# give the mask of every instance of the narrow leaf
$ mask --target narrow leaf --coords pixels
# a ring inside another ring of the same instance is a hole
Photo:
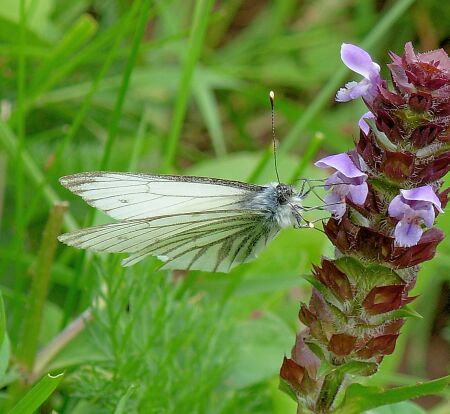
[[[347,389],[342,405],[331,413],[335,414],[356,414],[366,410],[389,404],[392,404],[426,395],[437,394],[450,384],[450,375],[442,378],[414,385],[394,388],[388,390],[384,390],[378,387],[369,387],[358,384],[353,384]]]
[[[131,385],[126,392],[120,399],[118,403],[114,412],[114,414],[122,414],[126,412],[126,404],[134,391],[136,387],[133,385]]]
[[[64,373],[61,373],[54,376],[49,373],[36,383],[33,387],[12,409],[8,414],[32,414],[45,402],[58,386],[64,377]]]
[[[6,320],[5,316],[4,303],[2,293],[0,289],[0,346],[2,345],[6,335]]]
[[[163,162],[163,169],[167,171],[172,169],[176,154],[180,135],[184,118],[186,113],[188,100],[191,89],[194,70],[200,57],[214,1],[210,0],[199,0],[195,5],[193,21],[186,53],[186,58],[183,65],[179,88],[169,134]]]

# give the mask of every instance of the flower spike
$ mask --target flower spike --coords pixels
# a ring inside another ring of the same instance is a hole
[[[450,170],[450,59],[443,49],[418,54],[408,42],[402,57],[391,53],[392,63],[388,65],[393,84],[392,89],[380,76],[380,68],[365,51],[351,44],[342,44],[341,56],[345,65],[364,78],[359,82],[350,82],[336,93],[336,101],[344,102],[361,97],[370,110],[359,119],[360,135],[355,150],[322,158],[314,164],[320,168],[329,168],[335,170],[326,181],[326,207],[333,215],[324,226],[324,232],[335,248],[336,258],[322,258],[320,266],[313,265],[313,276],[307,278],[314,287],[309,304],[301,304],[299,318],[305,329],[297,336],[291,359],[285,359],[281,372],[282,379],[297,400],[300,412],[318,412],[325,414],[336,410],[336,395],[344,390],[348,382],[345,374],[340,377],[335,374],[344,367],[354,365],[351,375],[374,375],[385,355],[393,353],[408,311],[402,308],[416,298],[408,294],[415,284],[421,264],[433,258],[445,234],[434,226],[436,215],[442,213],[448,201],[450,190],[441,189],[443,178]]]

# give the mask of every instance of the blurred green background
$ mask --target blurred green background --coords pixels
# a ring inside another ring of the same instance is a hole
[[[419,51],[450,46],[450,2],[438,0],[311,0],[307,1],[203,0],[0,0],[0,287],[5,305],[7,334],[0,342],[0,412],[24,395],[27,387],[19,384],[19,377],[38,379],[43,373],[66,371],[63,381],[41,408],[42,412],[75,413],[295,413],[295,404],[278,390],[278,372],[283,356],[288,354],[300,327],[297,317],[300,302],[309,299],[310,287],[302,277],[322,255],[333,255],[332,247],[318,230],[285,230],[255,262],[237,267],[230,275],[157,271],[157,261],[151,259],[128,270],[121,269],[115,256],[94,256],[59,245],[53,260],[51,244],[42,234],[52,205],[59,200],[69,200],[62,231],[108,221],[59,185],[58,178],[75,172],[105,170],[192,174],[266,183],[274,180],[268,90],[276,91],[276,133],[279,140],[279,163],[281,180],[288,182],[299,176],[319,179],[321,172],[311,166],[314,159],[326,154],[348,150],[358,136],[357,121],[366,110],[361,102],[336,104],[333,98],[337,89],[354,76],[347,72],[338,58],[342,41],[364,46],[386,73],[387,51],[402,52],[404,43],[411,40]],[[395,354],[386,358],[380,372],[366,382],[384,386],[409,384],[448,373],[450,332],[449,321],[450,242],[442,242],[435,260],[425,265],[413,294],[420,295],[412,307],[424,317],[411,319],[402,331]],[[66,342],[52,340],[88,308],[93,320]],[[419,400],[428,413],[450,413],[448,394]],[[421,413],[419,406],[404,403],[396,412]],[[31,279],[48,280],[48,296],[45,283],[30,289]],[[443,214],[438,225],[449,230],[450,217]]]

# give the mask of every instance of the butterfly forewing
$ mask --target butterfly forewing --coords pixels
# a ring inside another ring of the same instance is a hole
[[[88,204],[103,211],[113,218],[123,220],[145,218],[173,214],[241,208],[247,199],[251,198],[254,194],[261,191],[264,187],[233,181],[214,179],[205,177],[169,176],[123,173],[93,172],[91,173],[82,173],[60,178],[61,183],[67,188],[84,199]]]

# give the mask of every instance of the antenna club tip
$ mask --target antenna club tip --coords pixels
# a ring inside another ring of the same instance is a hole
[[[275,96],[274,92],[272,90],[269,92],[269,96],[271,100],[274,100]]]

